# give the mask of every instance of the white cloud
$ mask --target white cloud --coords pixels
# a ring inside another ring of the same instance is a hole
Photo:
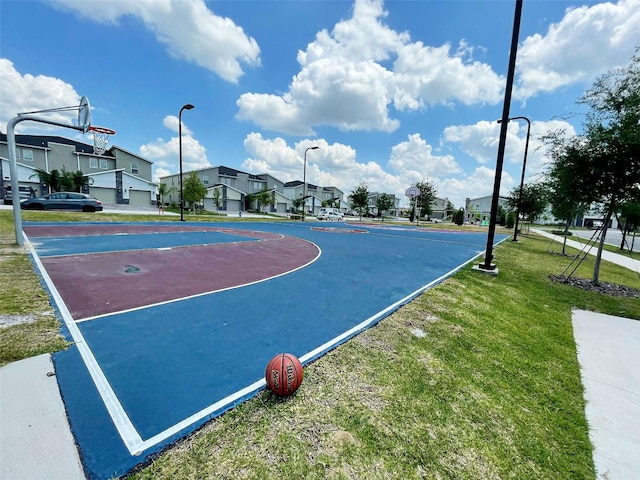
[[[166,176],[170,175],[173,173],[165,168],[154,165],[153,179],[151,180],[155,183],[159,183],[159,179]]]
[[[234,23],[231,19],[218,16],[211,12],[203,0],[123,1],[109,1],[95,2],[72,0],[57,0],[49,2],[53,7],[74,12],[78,15],[96,22],[117,25],[120,18],[129,15],[137,18],[144,23],[147,29],[154,33],[158,41],[166,45],[168,53],[173,57],[190,61],[215,73],[225,80],[236,83],[243,74],[241,63],[251,66],[259,65],[260,48],[255,40],[244,33],[243,29]]]
[[[253,93],[244,93],[238,100],[238,119],[251,121],[263,128],[292,135],[313,135],[315,127],[323,125],[335,127],[345,131],[362,130],[395,131],[400,125],[397,119],[392,118],[391,106],[397,110],[413,110],[422,108],[426,105],[460,103],[468,104],[499,103],[504,82],[488,65],[466,59],[474,49],[461,39],[459,49],[451,54],[449,44],[435,48],[424,46],[421,42],[411,43],[409,33],[395,32],[381,21],[387,15],[381,0],[356,0],[352,18],[338,22],[331,33],[321,30],[303,52],[299,50],[297,59],[302,70],[294,76],[287,92],[281,95]]]
[[[179,131],[179,120],[178,116],[171,115],[167,115],[163,120],[163,125],[177,134]],[[183,120],[182,125],[182,135],[192,135],[193,133],[185,124]]]
[[[433,147],[421,138],[420,134],[413,134],[408,136],[408,140],[399,144],[394,146],[391,151],[391,157],[388,163],[392,170],[405,176],[410,176],[415,179],[408,183],[413,183],[421,180],[424,178],[435,177],[445,175],[450,175],[461,172],[460,166],[456,162],[453,156],[449,155],[433,155]]]
[[[450,54],[450,46],[430,47],[419,42],[403,46],[394,65],[394,82],[396,89],[394,100],[397,109],[413,109],[422,108],[425,102],[431,105],[460,102],[467,105],[480,104],[495,104],[501,100],[504,83],[503,78],[496,74],[489,65],[478,62],[465,63],[462,56]],[[461,41],[459,50],[468,48],[465,42]]]
[[[481,121],[473,125],[453,125],[445,128],[443,132],[443,141],[447,143],[458,143],[462,151],[474,159],[481,165],[496,159],[499,140],[499,125],[495,122]]]
[[[517,63],[518,78],[514,92],[514,98],[527,98],[543,92],[549,92],[565,86],[579,82],[588,82],[600,74],[626,64],[630,59],[639,43],[640,19],[640,0],[621,0],[616,3],[609,2],[569,9],[561,21],[550,25],[546,35],[536,34],[525,39],[519,48]]]
[[[154,176],[163,176],[158,174],[160,170],[165,174],[175,173],[179,172],[180,143],[178,135],[165,141],[163,138],[158,138],[154,141],[141,146],[139,152],[141,156],[154,161],[155,172]],[[203,168],[211,166],[208,160],[205,147],[197,140],[193,137],[190,130],[185,125],[183,120],[182,153],[182,163],[184,172]],[[163,124],[171,130],[177,130],[178,118],[173,116],[169,115],[163,119]]]
[[[442,138],[446,144],[458,144],[461,150],[481,164],[495,164],[497,157],[501,125],[496,122],[481,121],[473,125],[456,125],[445,128]],[[563,130],[567,135],[572,136],[576,134],[574,127],[565,121],[561,120],[554,120],[550,121],[532,121],[530,130],[526,172],[528,177],[534,177],[540,174],[546,159],[544,146],[540,138],[550,131]],[[508,124],[504,161],[519,165],[523,162],[526,145],[528,125],[525,120],[513,120]]]
[[[13,63],[8,59],[0,58],[0,123],[5,124],[19,113],[65,107],[73,107],[80,104],[80,96],[71,85],[60,79],[41,75],[22,74],[16,70]],[[34,114],[37,117],[72,125],[77,124],[78,111],[75,110]],[[28,128],[30,131],[60,129],[56,127],[42,123],[29,121],[20,123],[16,126],[16,134]],[[67,137],[70,132],[66,132]]]

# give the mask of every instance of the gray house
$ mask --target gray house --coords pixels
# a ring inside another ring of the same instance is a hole
[[[39,180],[38,170],[48,172],[55,170],[72,172],[81,171],[88,179],[83,191],[92,194],[106,204],[116,204],[154,205],[156,198],[156,187],[152,182],[151,172],[152,162],[117,146],[113,146],[101,155],[94,154],[93,146],[78,141],[56,136],[24,135],[16,135],[16,159],[19,185],[30,188],[34,195],[44,195],[49,193],[50,187]],[[0,199],[7,194],[6,188],[11,184],[7,139],[5,134],[0,134]]]
[[[183,184],[186,177],[194,172],[208,190],[205,199],[205,209],[214,211],[216,210],[214,198],[216,189],[219,191],[220,199],[219,211],[234,212],[243,211],[251,207],[246,205],[248,195],[263,191],[269,187],[268,179],[225,166],[215,166],[187,172],[183,172]],[[171,203],[179,203],[180,195],[180,174],[173,174],[159,178],[160,183],[167,185],[167,189],[170,193],[164,201]]]

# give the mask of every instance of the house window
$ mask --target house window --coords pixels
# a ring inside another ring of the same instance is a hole
[[[21,160],[21,150],[17,148],[15,150],[16,156],[16,160]]]
[[[139,174],[139,164],[137,163],[132,163],[131,166],[131,173],[135,175]]]
[[[100,159],[99,161],[100,169],[104,169],[106,170],[108,168],[107,161],[106,159]]]
[[[230,186],[235,188],[235,178],[224,177],[220,177],[220,183]]]
[[[89,167],[92,168],[97,169],[98,167],[98,160],[95,158],[91,157],[89,160]]]
[[[23,149],[23,161],[33,161],[33,150],[29,149]]]
[[[202,177],[203,183],[204,185],[208,185],[209,183],[209,177],[207,175],[203,175]]]
[[[254,190],[261,190],[263,188],[263,184],[260,182],[253,182],[253,186]]]

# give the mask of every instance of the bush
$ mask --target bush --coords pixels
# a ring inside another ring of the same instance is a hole
[[[508,213],[506,221],[506,228],[509,229],[514,228],[515,222],[515,212],[512,211]]]
[[[463,225],[464,221],[465,213],[463,209],[461,208],[453,214],[453,220],[455,224],[459,226]]]

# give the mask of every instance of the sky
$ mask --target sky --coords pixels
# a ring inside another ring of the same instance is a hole
[[[179,111],[187,103],[196,107],[182,112],[183,171],[222,165],[255,174],[268,173],[283,181],[302,180],[305,151],[314,145],[320,148],[307,151],[306,181],[321,186],[335,186],[348,194],[364,181],[369,191],[394,193],[408,206],[407,187],[424,180],[435,185],[438,197],[449,199],[456,207],[464,207],[465,200],[493,193],[502,115],[516,0],[418,0],[228,1],[182,0],[93,1],[89,0],[0,0],[0,130],[5,134],[8,121],[19,113],[77,105],[83,95],[90,100],[92,124],[116,130],[109,142],[153,162],[153,179],[179,172]],[[516,68],[509,117],[525,116],[531,122],[525,182],[539,180],[547,160],[540,136],[561,129],[567,136],[581,133],[585,110],[577,101],[598,77],[628,63],[640,43],[640,0],[599,1],[523,0]],[[504,196],[520,184],[528,126],[526,120],[512,120],[508,126],[500,193]],[[25,120],[16,127],[17,134],[58,135],[92,144],[92,135]],[[77,111],[42,113],[42,118],[76,124]]]

